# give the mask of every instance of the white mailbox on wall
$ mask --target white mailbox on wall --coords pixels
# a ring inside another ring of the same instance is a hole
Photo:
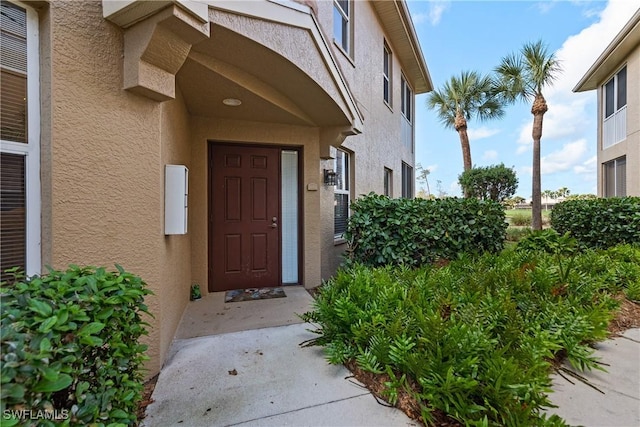
[[[187,233],[188,204],[188,167],[181,165],[165,165],[165,235],[178,235]]]

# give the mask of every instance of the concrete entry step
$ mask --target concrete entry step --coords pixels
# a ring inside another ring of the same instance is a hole
[[[176,339],[184,339],[269,327],[303,323],[297,315],[311,310],[313,299],[306,289],[301,286],[282,286],[287,297],[261,300],[225,303],[225,292],[210,293],[199,300],[191,301],[186,308],[176,334]]]

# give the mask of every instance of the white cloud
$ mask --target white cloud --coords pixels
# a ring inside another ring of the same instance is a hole
[[[582,160],[582,158],[587,151],[587,143],[586,139],[579,139],[581,140],[566,144],[559,150],[553,152],[541,158],[541,170],[542,174],[550,174],[561,171],[569,170]]]
[[[583,162],[582,164],[574,166],[573,171],[577,174],[583,174],[595,176],[597,172],[597,156],[592,156],[592,157]]]
[[[487,138],[497,134],[502,130],[494,128],[489,128],[484,126],[477,128],[470,128],[467,132],[468,136],[471,141]]]
[[[485,160],[493,160],[497,159],[498,155],[498,152],[495,150],[488,150],[483,153],[482,159]]]
[[[590,111],[595,109],[596,99],[595,91],[573,93],[572,89],[640,6],[640,0],[610,0],[604,9],[599,12],[600,20],[567,39],[556,53],[557,58],[561,61],[563,70],[558,79],[544,92],[549,108],[544,117],[542,141],[562,139],[575,139],[587,136],[591,140],[595,140],[595,135],[585,134],[585,129],[591,131],[592,127],[587,126],[596,119]],[[532,116],[529,121],[523,123],[519,133],[517,154],[529,151],[531,144]]]
[[[433,1],[429,1],[429,10],[426,12],[412,14],[412,18],[414,25],[418,25],[428,21],[431,25],[436,26],[440,21],[444,12],[450,7],[450,0],[437,0]]]
[[[587,143],[586,139],[581,139],[574,142],[564,144],[561,149],[555,151],[547,155],[541,157],[541,174],[546,175],[569,170],[575,170],[576,167],[583,166],[586,162],[582,160],[583,156],[587,153]],[[529,175],[533,172],[531,166],[526,166],[521,169]]]
[[[541,14],[545,14],[551,10],[555,5],[556,0],[552,0],[552,1],[547,0],[545,1],[539,1],[535,3],[535,7],[538,9]]]

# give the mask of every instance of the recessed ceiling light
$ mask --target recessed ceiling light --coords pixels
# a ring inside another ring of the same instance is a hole
[[[227,98],[222,101],[223,103],[224,104],[228,106],[238,106],[242,104],[242,101],[238,99],[232,98]]]

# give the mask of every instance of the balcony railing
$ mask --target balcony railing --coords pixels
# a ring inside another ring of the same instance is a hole
[[[626,105],[612,115],[606,118],[603,123],[602,148],[605,149],[626,139]]]
[[[405,117],[401,117],[401,138],[403,143],[405,147],[413,152],[413,133],[412,124]]]

